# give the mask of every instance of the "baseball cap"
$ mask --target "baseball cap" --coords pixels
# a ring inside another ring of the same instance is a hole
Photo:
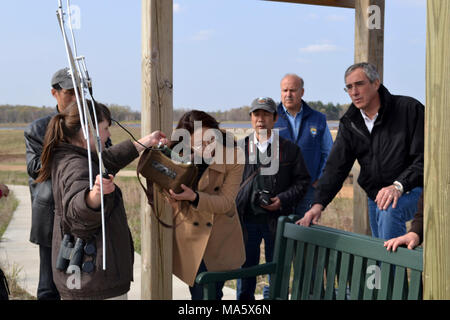
[[[251,102],[251,107],[249,112],[250,114],[255,111],[261,109],[267,111],[271,113],[275,113],[277,112],[276,105],[272,98],[268,97],[261,97],[254,99],[252,103]]]
[[[66,89],[72,89],[74,88],[71,76],[70,69],[66,67],[57,71],[52,77],[51,82],[51,86],[58,84],[61,88]]]

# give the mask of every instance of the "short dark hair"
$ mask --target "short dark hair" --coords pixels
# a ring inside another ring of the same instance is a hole
[[[277,116],[277,112],[276,111],[272,113],[273,115],[273,117],[275,120]],[[251,114],[257,111],[257,110],[261,110],[266,111],[263,109],[259,109],[252,111],[250,114],[251,117]],[[266,112],[268,112],[267,110]]]
[[[53,83],[52,88],[58,91],[61,91],[62,89],[62,87],[57,83],[58,84],[54,84]]]

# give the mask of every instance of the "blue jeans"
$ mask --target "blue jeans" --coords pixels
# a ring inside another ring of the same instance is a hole
[[[307,192],[305,195],[300,201],[297,205],[297,206],[295,210],[295,214],[303,218],[304,214],[310,209],[314,199],[314,196],[315,188],[311,186],[310,185]]]
[[[408,193],[403,194],[399,199],[395,209],[392,208],[392,202],[386,211],[378,208],[376,203],[372,200],[368,198],[369,218],[373,238],[374,237],[388,240],[389,239],[404,235],[406,232],[406,222],[412,220],[417,210],[417,205],[420,195],[422,192],[422,188],[418,187],[412,190]]]
[[[196,283],[195,282],[193,287],[189,286],[189,288],[191,295],[191,299],[194,300],[203,300],[203,285],[200,285]],[[216,298],[217,300],[221,300],[223,296],[223,292],[222,291],[224,284],[224,282],[220,282],[216,283]],[[206,265],[205,264],[203,260],[202,261],[198,270],[197,275],[203,272],[207,271]]]
[[[270,232],[268,224],[250,223],[244,221],[244,227],[247,231],[248,237],[245,247],[246,253],[246,261],[242,267],[244,268],[258,265],[260,258],[260,246],[263,238],[264,239],[265,249],[265,256],[266,262],[271,262],[273,258],[274,240],[274,235]],[[237,300],[256,300],[254,295],[256,287],[256,277],[237,279]],[[263,295],[265,299],[269,299],[269,287],[265,286],[263,290]]]

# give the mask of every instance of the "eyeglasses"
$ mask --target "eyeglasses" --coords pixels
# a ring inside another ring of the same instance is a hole
[[[356,88],[358,88],[358,89],[365,85],[366,85],[367,81],[358,81],[353,84],[348,84],[344,89],[344,91],[348,93],[352,91]]]

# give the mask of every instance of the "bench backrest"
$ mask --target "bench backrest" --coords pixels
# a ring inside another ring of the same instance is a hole
[[[391,299],[421,299],[422,285],[423,257],[421,249],[409,250],[405,248],[398,248],[396,252],[389,252],[383,245],[383,240],[320,226],[312,226],[307,228],[294,224],[295,219],[287,217],[280,217],[278,223],[274,256],[274,260],[277,264],[276,272],[272,275],[270,293],[271,299],[331,299],[371,300],[376,299],[382,300]]]

